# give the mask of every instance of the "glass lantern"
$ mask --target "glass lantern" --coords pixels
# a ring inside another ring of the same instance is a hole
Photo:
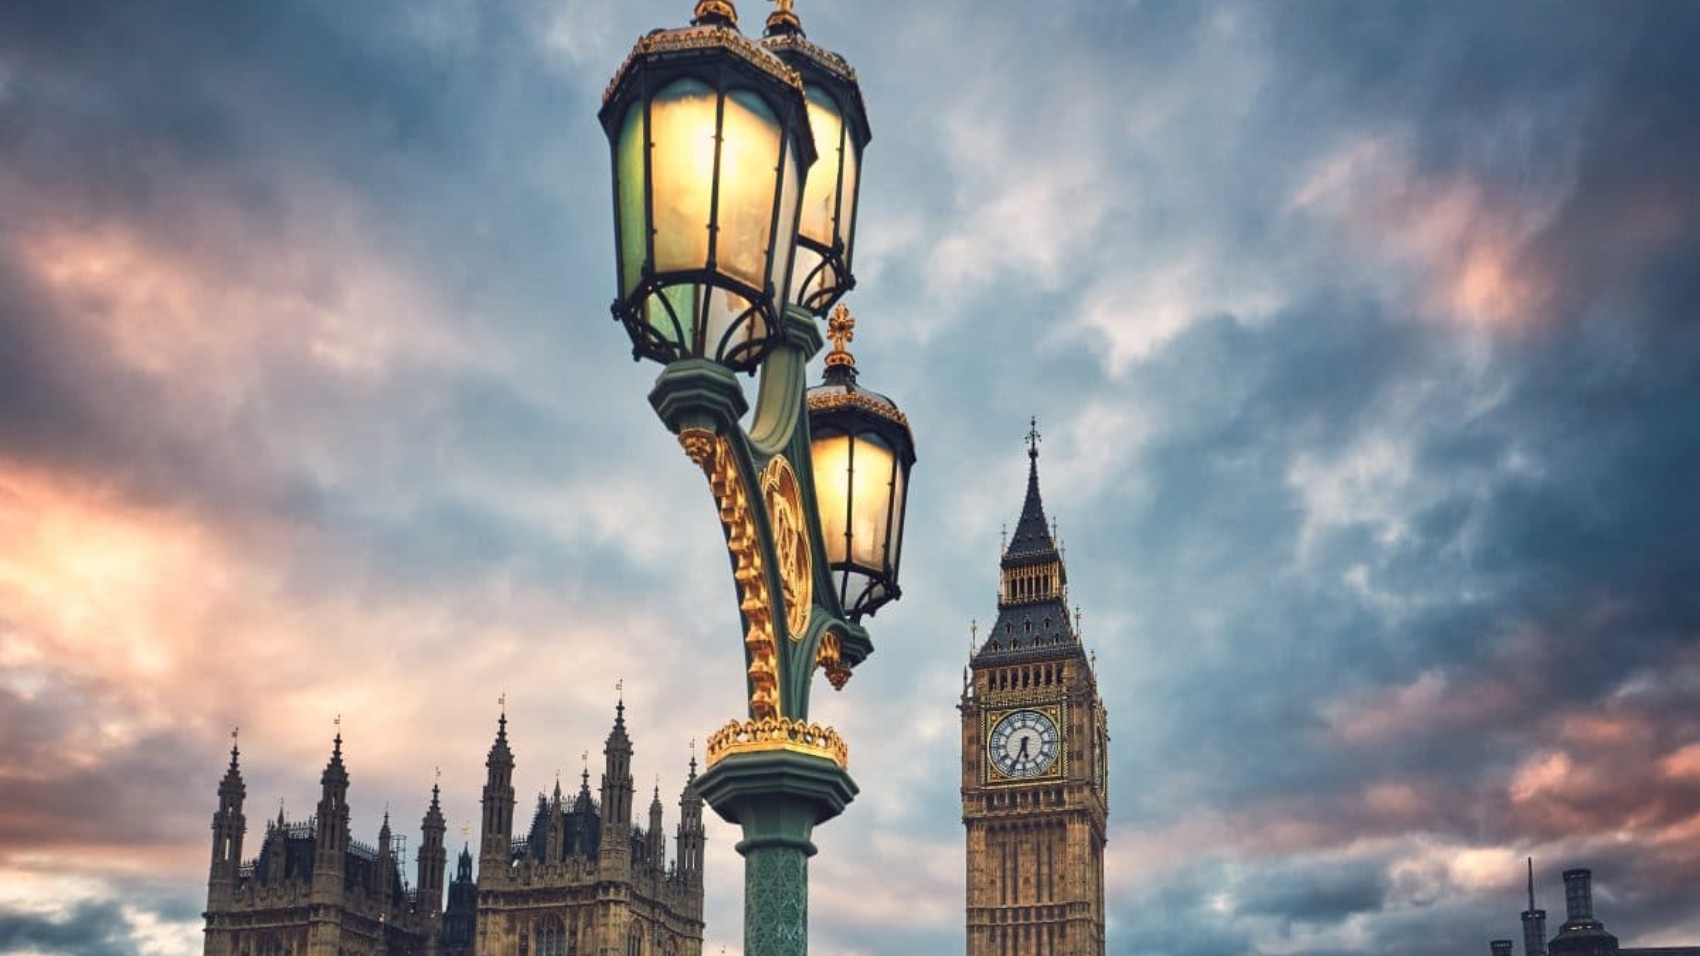
[[[728,2],[701,2],[691,27],[657,31],[641,39],[611,82],[599,115],[612,151],[618,296],[612,310],[631,336],[635,355],[667,363],[683,358],[707,358],[736,371],[755,371],[778,332],[789,285],[803,182],[816,153],[801,81],[795,71],[738,31]]]

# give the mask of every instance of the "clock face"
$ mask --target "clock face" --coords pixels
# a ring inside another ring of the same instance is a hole
[[[1051,767],[1059,753],[1059,734],[1055,723],[1045,714],[1032,710],[1020,710],[1004,716],[994,728],[989,739],[988,754],[994,766],[1006,777],[1021,778],[1037,776]]]

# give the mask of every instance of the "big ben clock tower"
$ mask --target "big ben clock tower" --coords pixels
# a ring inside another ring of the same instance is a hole
[[[1105,950],[1103,874],[1108,806],[1107,720],[1091,665],[1068,611],[1066,570],[1042,506],[1037,470],[1037,424],[1028,434],[1030,469],[1023,510],[1002,558],[997,622],[973,656],[961,703],[963,817],[967,832],[967,956],[1102,956]]]

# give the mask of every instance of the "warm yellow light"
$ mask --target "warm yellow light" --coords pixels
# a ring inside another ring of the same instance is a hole
[[[686,79],[671,84],[654,98],[650,107],[651,172],[656,271],[663,272],[704,267],[707,260],[714,171],[715,119],[718,94],[701,82]]]
[[[805,185],[799,234],[830,248],[834,240],[839,171],[843,154],[843,121],[835,103],[819,88],[812,85],[806,88],[808,117],[816,149],[817,160]]]
[[[829,565],[850,564],[883,573],[886,567],[894,482],[900,482],[892,452],[877,440],[838,435],[816,438],[812,443],[816,493]]]
[[[718,204],[720,230],[716,248],[720,266],[728,274],[758,289],[765,286],[767,258],[772,239],[775,195],[780,161],[780,140],[778,119],[760,98],[748,91],[736,90],[727,95],[724,105]]]

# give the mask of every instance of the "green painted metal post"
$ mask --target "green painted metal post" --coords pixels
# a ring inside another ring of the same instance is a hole
[[[699,790],[707,802],[727,821],[740,824],[745,838],[735,847],[745,859],[745,956],[805,956],[807,951],[808,859],[816,850],[810,839],[814,826],[839,814],[858,791],[847,772],[829,759],[787,751],[730,754],[698,778]]]

